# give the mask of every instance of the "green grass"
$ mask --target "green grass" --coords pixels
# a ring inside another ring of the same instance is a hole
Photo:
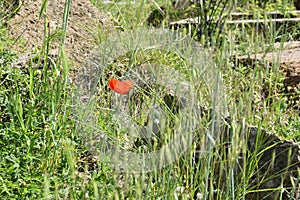
[[[97,157],[86,145],[82,136],[81,125],[77,115],[84,114],[75,112],[77,108],[72,94],[76,94],[76,88],[68,79],[68,63],[65,56],[63,44],[58,60],[50,58],[47,55],[49,41],[45,41],[43,50],[28,63],[17,66],[12,65],[17,59],[17,53],[7,48],[14,41],[4,34],[0,34],[0,193],[0,199],[190,199],[197,195],[207,199],[244,199],[246,194],[257,194],[259,190],[252,180],[258,169],[257,164],[265,149],[258,148],[250,154],[247,148],[247,133],[243,131],[247,124],[258,126],[276,133],[283,138],[300,141],[300,124],[297,111],[290,107],[283,89],[283,76],[279,72],[279,65],[274,65],[271,69],[264,62],[249,66],[238,64],[231,56],[233,51],[243,55],[269,51],[273,46],[275,41],[283,42],[289,39],[282,36],[278,30],[271,26],[263,33],[250,28],[246,30],[238,29],[226,29],[219,46],[212,51],[211,56],[223,77],[226,88],[227,106],[231,120],[230,132],[231,137],[229,146],[226,140],[219,143],[207,154],[195,162],[195,150],[202,146],[197,142],[181,157],[165,168],[142,173],[119,172],[110,165],[110,158]],[[190,80],[197,86],[195,92],[199,101],[207,107],[214,107],[207,96],[208,91],[201,79],[195,80],[194,74],[200,73],[187,70],[191,66],[187,59],[173,52],[155,50],[151,51],[137,51],[122,55],[113,63],[107,66],[97,97],[98,103],[95,107],[98,129],[113,138],[113,142],[126,146],[127,144],[125,131],[112,118],[113,113],[108,107],[113,96],[111,91],[107,91],[106,81],[109,76],[119,77],[130,67],[138,66],[142,63],[154,62],[177,69],[184,77]],[[159,5],[170,6],[170,1],[125,1],[126,4],[117,4],[102,5],[99,1],[94,3],[107,12],[111,12],[117,23],[117,29],[129,30],[146,26],[146,19],[152,9],[158,8],[153,2]],[[167,134],[162,142],[169,141],[180,118],[175,116],[172,109],[163,104],[163,107],[170,117],[168,126],[164,129]],[[205,115],[195,119],[202,121],[198,136],[201,140],[201,131],[210,128],[211,118]],[[236,162],[241,155],[243,159],[238,177],[234,177]],[[145,123],[147,112],[133,120],[141,124]],[[153,99],[145,94],[141,101],[151,105]],[[152,94],[161,102],[160,90],[153,90]],[[278,200],[283,188],[269,188],[270,192],[279,191]],[[295,28],[289,35],[299,34],[299,29]],[[264,177],[260,182],[266,182],[271,177]],[[155,150],[159,147],[152,144],[151,148]],[[100,41],[111,36],[106,34]],[[0,28],[1,33],[5,33],[5,28]],[[61,37],[63,43],[65,31]],[[138,94],[145,92],[141,90]],[[125,69],[118,66],[125,66]]]

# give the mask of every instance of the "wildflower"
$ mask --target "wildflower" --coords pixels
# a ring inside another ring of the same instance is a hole
[[[120,81],[113,78],[111,78],[108,83],[111,90],[112,90],[120,94],[127,94],[135,84],[134,82],[130,80],[126,80]]]

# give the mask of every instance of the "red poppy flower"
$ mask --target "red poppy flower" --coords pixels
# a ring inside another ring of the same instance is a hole
[[[135,84],[134,82],[130,80],[126,80],[120,81],[113,78],[111,78],[108,83],[111,90],[112,90],[120,94],[127,94]]]

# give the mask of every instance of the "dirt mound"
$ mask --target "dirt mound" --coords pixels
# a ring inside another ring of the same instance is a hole
[[[255,67],[256,63],[262,63],[266,62],[270,67],[279,64],[280,68],[279,67],[280,73],[283,73],[285,77],[284,81],[285,93],[287,94],[291,104],[295,109],[300,111],[299,101],[300,101],[299,93],[300,89],[300,41],[296,41],[292,42],[287,42],[283,44],[283,48],[282,49],[281,44],[277,43],[275,45],[276,50],[271,52],[265,53],[260,53],[251,55],[241,56],[237,57],[239,63],[245,66],[250,66]],[[300,113],[299,111],[299,117]]]
[[[108,30],[110,26],[110,20],[88,0],[73,0],[71,6],[66,37],[66,52],[76,68],[83,64],[87,55],[88,55],[91,49],[96,45],[98,30]],[[39,18],[39,15],[43,0],[26,0],[21,4],[19,12],[8,22],[9,32],[10,36],[22,41],[21,45],[14,45],[12,48],[19,53],[27,53],[32,52],[34,48],[41,49],[44,38],[44,17]],[[47,23],[49,28],[47,34],[58,34],[62,24],[64,10],[65,0],[52,0],[47,3],[46,11],[43,16],[46,16]],[[51,54],[58,55],[59,39],[56,39],[52,45]]]

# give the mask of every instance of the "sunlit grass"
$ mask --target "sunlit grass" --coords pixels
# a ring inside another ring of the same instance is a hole
[[[221,45],[211,51],[211,56],[224,78],[227,99],[227,106],[230,116],[229,125],[224,133],[225,137],[205,155],[201,157],[194,156],[201,147],[201,139],[205,139],[202,133],[211,127],[211,119],[208,113],[193,120],[201,120],[199,132],[192,146],[183,156],[164,168],[148,172],[134,174],[115,170],[110,164],[110,158],[100,158],[86,146],[86,138],[82,138],[82,126],[84,122],[80,121],[80,113],[75,111],[78,105],[74,103],[75,87],[68,80],[68,67],[63,47],[58,61],[48,57],[47,43],[38,58],[33,59],[25,65],[18,67],[13,65],[17,58],[15,53],[5,49],[7,42],[1,33],[0,56],[1,67],[0,75],[0,196],[9,199],[19,198],[24,199],[131,199],[189,199],[197,197],[204,199],[244,199],[246,194],[255,194],[259,192],[257,185],[268,181],[271,177],[263,177],[258,184],[253,179],[257,172],[258,162],[266,149],[260,149],[261,144],[251,153],[247,147],[247,125],[255,125],[277,133],[284,138],[299,140],[299,118],[296,111],[289,107],[282,89],[283,77],[279,72],[278,65],[270,69],[266,63],[258,63],[254,66],[241,65],[232,58],[233,53],[244,55],[269,51],[275,41],[285,42],[288,38],[281,37],[271,26],[264,34],[251,28],[247,31],[240,29],[228,29]],[[129,69],[146,64],[156,63],[178,70],[185,79],[191,80],[196,87],[195,94],[202,106],[206,108],[212,107],[208,89],[201,79],[196,81],[187,59],[173,52],[157,50],[127,52],[108,66],[98,87],[97,104],[94,109],[98,119],[96,129],[108,135],[113,142],[121,144],[126,148],[135,141],[127,141],[126,133],[113,117],[113,111],[110,107],[113,94],[107,87],[107,78],[112,77],[121,78]],[[161,1],[126,1],[125,5],[116,3],[99,6],[111,12],[117,23],[116,28],[128,30],[147,25],[145,20],[153,6]],[[172,138],[172,131],[177,128],[179,118],[173,107],[165,104],[163,95],[167,92],[160,87],[147,91],[143,88],[137,88],[136,93],[147,108],[151,108],[155,99],[161,105],[163,110],[169,117],[164,130],[167,134],[150,143],[147,151],[158,149],[157,142],[166,143]],[[132,115],[131,120],[142,126],[152,114],[145,110],[137,112],[142,109],[134,103],[131,108]],[[270,193],[274,191],[282,192],[282,188],[270,188]],[[169,1],[164,5],[170,5]],[[282,174],[286,173],[283,168]],[[102,38],[110,37],[106,35]]]

